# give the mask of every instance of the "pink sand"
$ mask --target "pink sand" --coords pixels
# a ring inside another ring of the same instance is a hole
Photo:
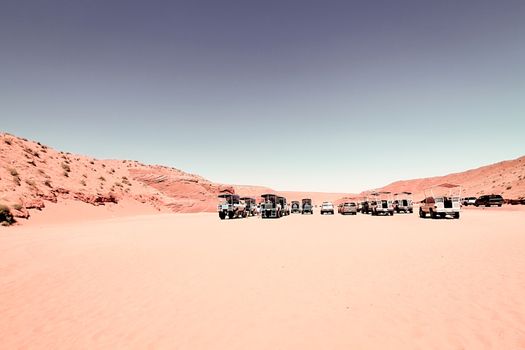
[[[214,214],[165,214],[115,218],[88,222],[22,226],[0,230],[0,338],[3,349],[326,349],[519,349],[525,347],[525,211],[467,210],[460,220],[423,220],[414,215],[397,215],[393,217],[296,215],[278,220],[246,219],[221,222]]]

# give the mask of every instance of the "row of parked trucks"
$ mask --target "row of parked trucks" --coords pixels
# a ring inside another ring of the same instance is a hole
[[[260,215],[263,218],[278,218],[289,215],[292,213],[313,214],[314,206],[311,199],[307,198],[289,203],[284,197],[271,193],[261,195],[262,201],[258,205],[254,197],[243,197],[233,194],[223,194],[219,195],[221,202],[218,206],[218,210],[220,219],[230,218],[229,219]],[[384,191],[382,192],[373,192],[360,200],[344,202],[338,205],[337,212],[344,215],[348,214],[355,215],[359,212],[364,214],[392,216],[396,213],[414,213],[412,193],[408,192],[393,193]],[[419,217],[424,218],[428,217],[435,218],[442,218],[449,216],[458,219],[460,215],[461,203],[461,187],[453,184],[440,184],[424,191],[425,199],[420,202],[419,209]],[[323,202],[320,207],[320,214],[334,214],[335,210],[332,202]]]

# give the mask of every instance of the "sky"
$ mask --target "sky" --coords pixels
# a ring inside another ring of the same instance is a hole
[[[281,190],[353,192],[380,187],[396,180],[442,175],[525,155],[525,1],[441,0],[365,0],[361,1],[229,0],[153,1],[80,0],[0,0],[0,130],[45,143],[60,150],[103,158],[139,160],[146,163],[172,166],[223,183],[262,185]]]

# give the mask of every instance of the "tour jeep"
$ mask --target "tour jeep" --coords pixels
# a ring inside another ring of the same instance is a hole
[[[393,200],[390,192],[382,191],[384,192],[375,192],[371,194],[373,199],[370,203],[371,213],[374,217],[381,214],[393,216],[394,214]]]
[[[312,200],[308,198],[304,198],[306,199],[302,199],[302,207],[301,214],[310,213],[308,214],[313,214],[313,209]]]
[[[428,215],[432,218],[444,218],[448,215],[456,219],[460,219],[461,202],[460,204],[461,194],[461,187],[458,185],[445,183],[443,184],[434,186],[424,191],[425,198],[420,205],[419,210],[419,217],[424,218]]]
[[[292,201],[291,204],[291,213],[299,213],[301,212],[300,207],[300,202],[298,201]]]
[[[230,219],[243,217],[244,219],[247,215],[246,206],[239,196],[234,194],[222,194],[217,197],[222,200],[218,206],[218,210],[219,216],[221,220],[225,219],[227,217]]]
[[[263,198],[263,202],[261,204],[261,218],[279,218],[283,216],[282,207],[279,201],[279,196],[272,194],[264,194],[260,196]]]
[[[410,192],[401,192],[399,193],[395,193],[394,196],[393,206],[396,213],[404,212],[405,213],[413,213],[413,201],[411,195],[413,194]]]
[[[247,213],[247,215],[252,216],[257,216],[257,207],[255,198],[251,197],[241,197],[240,200],[243,201],[244,201],[246,207],[245,209]]]

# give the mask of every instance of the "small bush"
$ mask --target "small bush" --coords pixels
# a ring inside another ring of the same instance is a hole
[[[69,177],[69,173],[66,171],[64,171],[63,174],[64,177]]]
[[[123,187],[122,183],[118,182],[115,182],[114,185],[119,187]]]
[[[511,190],[512,188],[512,186],[508,186],[507,185],[506,190]]]
[[[13,176],[18,176],[19,174],[16,169],[12,168],[10,169],[9,170],[10,174]]]
[[[13,224],[14,222],[15,224],[15,220],[9,208],[5,205],[0,205],[0,222],[2,226],[8,226]]]
[[[44,185],[48,187],[52,188],[52,186],[51,181],[47,180],[45,182],[44,180]]]
[[[5,138],[4,141],[7,145],[12,145],[12,140],[7,138]]]
[[[27,185],[34,187],[35,185],[35,181],[28,179],[24,181],[27,183],[25,184],[29,184]]]
[[[89,163],[93,165],[94,163],[94,161],[92,159]]]
[[[45,171],[41,169],[38,169],[38,172],[43,175],[45,175]]]
[[[87,178],[87,174],[82,174],[82,177]]]
[[[106,179],[102,176],[101,175],[98,179],[101,181],[106,181]]]
[[[87,185],[85,181],[86,180],[81,180],[80,183],[84,186],[86,186]]]
[[[62,163],[61,165],[65,172],[70,172],[71,170],[69,165],[65,163]]]
[[[12,205],[12,208],[16,210],[21,210],[23,208],[21,204],[15,203],[17,204]]]
[[[31,165],[36,166],[36,164],[34,160],[29,160],[31,161],[26,162]]]

